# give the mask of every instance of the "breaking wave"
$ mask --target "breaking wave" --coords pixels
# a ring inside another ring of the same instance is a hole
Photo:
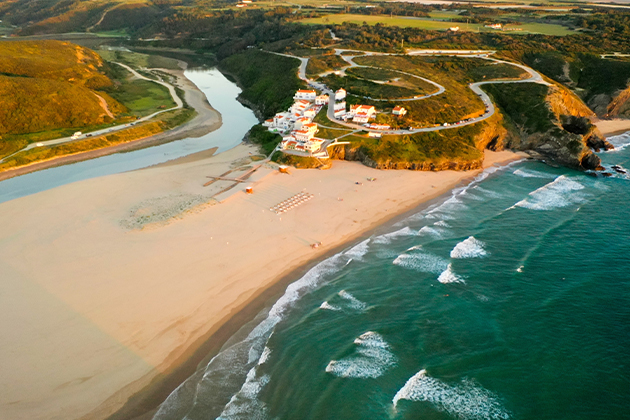
[[[458,243],[451,251],[450,254],[451,258],[459,259],[470,258],[476,258],[483,257],[488,255],[488,252],[484,249],[485,245],[482,241],[478,240],[472,236],[463,241]]]
[[[444,271],[449,266],[448,261],[436,255],[425,251],[420,247],[416,248],[400,255],[393,261],[393,264],[409,269],[421,272],[438,274]]]
[[[400,237],[413,236],[417,235],[417,232],[408,227],[401,228],[403,229],[377,236],[373,239],[373,243],[384,244],[388,244],[392,242],[392,240]]]
[[[544,179],[552,178],[556,177],[552,174],[537,171],[530,169],[518,169],[513,172],[513,174],[524,178],[542,178]]]
[[[339,311],[342,309],[338,307],[331,305],[328,301],[324,301],[320,306],[319,308],[322,309],[335,311]]]
[[[344,255],[351,257],[353,259],[361,260],[364,255],[368,252],[370,239],[368,239],[361,242],[350,249],[344,252]]]
[[[520,201],[510,208],[519,207],[535,210],[540,210],[545,211],[568,206],[572,204],[578,204],[584,201],[584,196],[576,192],[585,188],[582,184],[561,174],[553,181],[530,193],[528,198]]]
[[[453,283],[465,283],[465,279],[461,276],[457,275],[452,268],[452,264],[448,264],[447,268],[442,272],[438,278],[439,282],[444,284]]]
[[[462,420],[506,420],[510,418],[510,414],[502,405],[497,395],[482,387],[473,380],[465,379],[459,384],[454,386],[428,376],[426,370],[422,370],[409,379],[406,383],[396,394],[392,402],[396,410],[399,400],[420,401],[429,402],[438,410],[447,413],[451,416]]]
[[[623,150],[630,145],[630,134],[626,133],[619,135],[610,137],[605,139],[614,146],[614,149],[609,150],[608,152],[615,152]]]
[[[377,378],[396,365],[396,358],[390,350],[389,344],[384,340],[382,336],[374,332],[368,331],[357,338],[353,341],[357,345],[356,354],[339,360],[334,360],[330,361],[325,370],[330,373],[338,377],[347,378]]]
[[[361,301],[356,298],[351,294],[345,290],[341,290],[338,294],[339,296],[345,300],[350,308],[357,310],[363,310],[367,308],[367,304],[366,303]]]

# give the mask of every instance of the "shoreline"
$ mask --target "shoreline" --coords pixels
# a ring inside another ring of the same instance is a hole
[[[222,127],[222,115],[214,109],[202,91],[191,81],[184,74],[185,69],[177,70],[159,69],[176,77],[175,86],[183,90],[185,95],[184,101],[196,111],[196,115],[190,120],[168,131],[106,147],[62,156],[32,163],[0,172],[0,181],[42,170],[93,159],[117,153],[133,151],[155,146],[187,138],[199,138]]]
[[[225,190],[225,180],[203,188],[208,175],[246,171],[256,148],[243,144],[212,157],[85,180],[0,204],[0,213],[11,222],[0,235],[0,262],[7,274],[7,293],[0,300],[0,319],[4,319],[9,340],[0,344],[0,357],[14,354],[15,366],[25,366],[22,372],[7,372],[0,385],[8,390],[0,399],[0,408],[14,419],[47,419],[71,412],[79,419],[113,419],[142,418],[195,370],[198,363],[219,349],[229,337],[313,265],[408,213],[417,211],[483,171],[454,172],[379,171],[354,162],[337,161],[330,170],[294,170],[286,176],[267,164],[248,180],[255,193],[247,196],[240,187],[218,205],[207,202],[214,193]],[[306,188],[316,199],[279,217],[265,209]],[[488,152],[484,168],[524,158],[511,152]],[[377,176],[379,181],[356,185],[355,181]],[[308,244],[320,241],[326,245],[314,251]],[[8,321],[30,319],[27,324]],[[28,350],[15,355],[16,347]],[[57,202],[52,209],[43,204]],[[65,328],[47,327],[51,323]]]
[[[613,119],[604,120],[602,119],[595,119],[593,122],[594,124],[600,131],[605,137],[609,137],[623,134],[630,131],[630,119],[613,118]]]
[[[370,227],[322,254],[298,266],[292,267],[278,274],[276,281],[263,288],[249,301],[234,310],[198,340],[202,344],[191,346],[190,351],[174,363],[173,371],[167,374],[129,398],[126,404],[105,420],[150,420],[168,396],[180,385],[198,370],[202,364],[206,364],[219,353],[224,344],[245,325],[253,320],[259,312],[272,305],[285,293],[288,286],[301,278],[310,270],[323,261],[372,236],[388,232],[397,223],[410,216],[426,209],[449,198],[452,194],[453,190],[470,184],[491,165],[480,170],[475,170],[470,176],[407,207],[403,210],[382,220],[375,220]],[[514,162],[528,159],[528,155],[520,153],[516,156],[492,164],[496,167],[504,167]]]

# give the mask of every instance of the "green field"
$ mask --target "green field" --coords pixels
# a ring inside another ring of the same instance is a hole
[[[466,23],[427,19],[425,18],[378,16],[355,14],[332,14],[323,16],[316,18],[312,18],[301,20],[301,23],[330,25],[335,24],[339,25],[345,22],[354,23],[360,25],[365,22],[369,25],[375,25],[378,23],[385,24],[389,26],[408,27],[430,30],[446,30],[451,27],[458,26],[460,31],[489,32],[494,30],[485,27],[481,24]],[[541,23],[529,23],[517,26],[513,25],[508,26],[523,29],[519,31],[505,31],[513,34],[526,33],[534,33],[548,35],[565,35],[574,34],[575,32],[561,25]],[[444,13],[442,19],[449,15]]]

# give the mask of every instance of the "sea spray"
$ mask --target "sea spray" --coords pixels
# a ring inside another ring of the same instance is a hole
[[[401,389],[397,392],[392,401],[393,406],[397,411],[400,400],[430,402],[437,410],[445,412],[458,419],[467,420],[506,420],[510,418],[510,414],[500,402],[498,396],[469,379],[463,379],[459,385],[450,385],[437,379],[428,376],[426,370],[423,369],[410,378]]]

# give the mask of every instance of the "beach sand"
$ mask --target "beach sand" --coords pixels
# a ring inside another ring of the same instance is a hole
[[[604,136],[608,137],[625,133],[625,132],[630,131],[630,119],[625,119],[615,118],[617,119],[603,120],[595,120],[594,123]]]
[[[480,171],[454,172],[379,171],[354,162],[335,161],[331,170],[292,170],[287,176],[265,164],[245,183],[224,194],[225,200],[215,204],[212,196],[232,184],[223,180],[203,188],[209,177],[232,171],[227,177],[237,177],[253,165],[249,156],[258,152],[253,146],[241,145],[219,155],[78,182],[0,204],[0,306],[2,374],[0,378],[0,419],[102,419],[121,408],[129,398],[186,361],[207,338],[282,277],[342,245],[359,238],[386,221],[440,195],[476,175]],[[313,199],[279,217],[268,208],[302,191],[315,195]],[[524,157],[510,152],[486,152],[485,167]],[[254,187],[251,196],[243,192],[246,185]],[[310,243],[322,242],[322,247],[312,250]]]

